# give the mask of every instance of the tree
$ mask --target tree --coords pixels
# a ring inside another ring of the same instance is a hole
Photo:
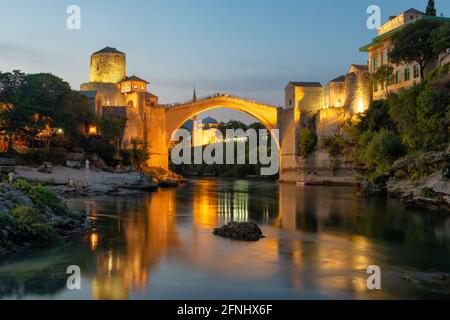
[[[125,117],[113,116],[106,116],[101,119],[100,124],[100,129],[101,135],[111,143],[112,143],[117,147],[119,147],[121,143],[126,125],[127,120]]]
[[[20,123],[20,122],[14,110],[17,103],[17,92],[24,82],[25,74],[19,71],[15,70],[11,73],[0,73],[0,125],[5,131],[7,135],[8,143],[8,152],[13,152],[13,137],[15,130]]]
[[[138,168],[141,169],[142,167],[149,158],[148,145],[148,144],[138,139],[132,139],[131,142],[132,143],[131,156],[132,163]]]
[[[388,94],[389,92],[388,87],[395,81],[394,68],[390,65],[384,65],[380,67],[379,67],[376,72],[372,75],[374,79],[383,84],[385,89],[385,93]]]
[[[309,154],[313,152],[318,142],[317,135],[309,129],[305,128],[306,129],[302,129],[300,134],[299,141],[300,139],[299,144],[300,154],[302,158],[306,158]]]
[[[392,43],[394,47],[389,53],[389,57],[392,62],[397,64],[404,63],[417,63],[420,68],[420,73],[421,79],[424,79],[424,70],[429,63],[437,56],[433,48],[431,34],[438,26],[436,23],[422,20],[408,25],[402,30],[392,36]]]
[[[440,27],[432,32],[431,37],[433,49],[436,55],[438,55],[445,52],[449,47],[450,49],[450,25],[449,23],[445,23]]]
[[[41,74],[32,74],[26,76],[23,83],[17,92],[17,102],[14,108],[13,113],[17,122],[15,126],[15,133],[22,136],[25,139],[31,139],[40,134],[44,135],[46,142],[46,147],[49,148],[52,137],[61,136],[64,132],[64,137],[70,141],[78,141],[81,136],[80,124],[95,120],[95,115],[89,110],[87,99],[76,92],[72,91],[68,83],[57,77],[50,74],[43,73]]]
[[[435,4],[434,0],[429,0],[428,3],[426,10],[426,15],[429,16],[436,16],[436,13]]]

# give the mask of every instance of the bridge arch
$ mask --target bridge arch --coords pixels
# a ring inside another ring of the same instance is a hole
[[[217,96],[198,101],[174,106],[167,109],[166,114],[166,142],[169,146],[173,133],[178,129],[187,121],[193,118],[194,116],[212,109],[227,108],[243,112],[255,118],[259,121],[269,130],[273,130],[278,128],[278,108],[274,106],[264,105],[257,102],[229,96]],[[276,142],[279,147],[279,141]]]

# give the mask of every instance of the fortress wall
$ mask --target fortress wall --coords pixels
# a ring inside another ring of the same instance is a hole
[[[120,92],[120,88],[117,84],[107,83],[85,83],[80,86],[81,91],[92,91],[90,90],[98,91],[99,99],[100,106],[108,106],[108,102],[110,107],[117,106],[126,106],[126,101],[123,96]]]
[[[340,107],[344,105],[346,99],[345,90],[345,82],[329,82],[324,88],[324,102],[323,106],[328,107]]]
[[[338,108],[328,108],[320,110],[315,116],[315,123],[316,133],[318,137],[319,141],[319,145],[321,144],[321,140],[325,137],[335,136],[341,134],[341,129],[345,121],[345,111],[343,107]]]
[[[345,110],[347,114],[352,115],[362,112],[368,109],[372,100],[372,93],[370,73],[366,72],[358,72],[356,73],[349,73],[346,75],[345,86],[346,101],[345,104]]]

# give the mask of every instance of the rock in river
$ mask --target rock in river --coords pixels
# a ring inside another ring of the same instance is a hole
[[[228,224],[223,226],[224,227],[214,229],[213,234],[219,236],[236,240],[249,241],[257,241],[264,237],[260,228],[256,224],[252,223],[245,222],[241,223],[233,222],[229,222]]]

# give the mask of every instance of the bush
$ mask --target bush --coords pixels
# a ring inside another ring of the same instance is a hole
[[[310,130],[308,129],[302,129],[300,135],[299,149],[301,157],[305,158],[314,151],[317,144],[318,138],[317,140],[317,135]]]
[[[55,242],[58,238],[58,236],[54,228],[50,223],[46,222],[44,216],[36,209],[24,206],[17,206],[11,210],[11,215],[14,220],[13,227],[14,231],[12,241],[15,243],[32,243],[38,245],[46,244]]]
[[[393,162],[400,157],[405,154],[405,149],[399,137],[394,132],[385,130],[381,130],[380,132],[365,132],[361,136],[357,146],[357,158],[365,167],[369,172],[369,177],[375,178],[381,176],[389,174],[390,169]]]
[[[117,148],[109,143],[98,138],[94,138],[90,137],[84,140],[83,144],[84,150],[88,153],[95,153],[99,155],[103,160],[108,162],[112,160],[116,154],[117,152]]]
[[[45,213],[45,209],[48,207],[52,210],[55,215],[64,216],[70,213],[65,205],[55,192],[47,188],[40,186],[33,186],[27,182],[22,180],[18,180],[13,187],[18,190],[23,192],[31,199],[41,213]]]
[[[40,165],[44,162],[50,162],[54,164],[58,164],[62,165],[65,164],[67,153],[66,149],[54,148],[50,148],[49,150],[45,149],[29,149],[22,155],[22,159],[25,163],[29,164]]]
[[[120,157],[121,155],[123,165],[127,166],[132,164],[132,151],[127,149],[123,149],[121,150],[120,151]]]
[[[332,136],[323,138],[323,146],[326,151],[333,157],[337,157],[341,155],[347,144],[345,139],[342,136],[338,135],[336,136]]]

